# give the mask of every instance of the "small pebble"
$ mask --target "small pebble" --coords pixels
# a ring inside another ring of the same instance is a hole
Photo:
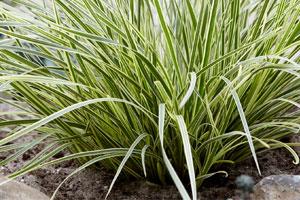
[[[252,192],[253,190],[253,186],[254,188],[255,183],[252,177],[247,175],[241,175],[237,177],[235,183],[238,189],[239,189],[245,192]]]

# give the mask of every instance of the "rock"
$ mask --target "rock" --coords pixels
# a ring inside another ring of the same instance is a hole
[[[16,181],[11,181],[0,186],[0,200],[48,200],[51,199],[44,194],[35,189],[32,188],[24,184],[20,183]],[[0,176],[0,177],[0,184],[8,179],[4,178],[6,177]]]
[[[274,175],[263,178],[259,183],[255,184],[253,199],[256,200],[299,200],[300,198],[300,175]]]

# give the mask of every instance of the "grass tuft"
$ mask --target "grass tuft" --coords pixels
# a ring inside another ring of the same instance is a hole
[[[0,41],[0,92],[10,95],[14,100],[0,98],[0,102],[7,103],[19,110],[12,115],[29,115],[30,119],[4,119],[5,113],[0,113],[0,127],[19,127],[0,140],[0,151],[16,150],[15,154],[3,161],[1,165],[7,164],[38,144],[47,142],[47,146],[20,170],[10,175],[12,179],[38,168],[74,159],[82,165],[69,176],[89,166],[102,165],[117,172],[108,191],[108,195],[119,175],[137,178],[145,178],[150,181],[165,184],[173,181],[184,199],[197,199],[197,190],[205,179],[219,173],[227,175],[223,168],[252,156],[260,174],[257,153],[276,148],[286,148],[295,159],[294,163],[299,164],[299,157],[291,147],[299,144],[281,142],[283,138],[299,132],[300,124],[300,79],[300,0],[268,0],[264,1],[218,0],[180,0],[169,1],[151,0],[59,0],[47,1],[15,0],[16,8],[0,1],[0,33],[5,36]],[[36,130],[40,136],[27,144],[15,145],[10,143]],[[72,154],[53,160],[54,154],[67,150]]]

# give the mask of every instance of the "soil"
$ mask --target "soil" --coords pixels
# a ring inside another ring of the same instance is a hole
[[[299,174],[300,170],[300,166],[292,163],[293,159],[289,153],[282,149],[276,149],[258,156],[259,162],[261,166],[262,176],[258,176],[256,168],[252,159],[250,158],[234,166],[228,167],[227,171],[229,175],[227,178],[221,175],[217,175],[206,180],[203,185],[198,194],[202,200],[225,200],[230,198],[234,200],[239,200],[239,193],[234,183],[237,176],[244,174],[252,176],[256,183],[263,178],[270,175],[289,174]],[[97,169],[93,168],[89,168],[70,178],[60,189],[56,196],[55,200],[95,200],[104,199],[114,174],[102,168]],[[115,185],[108,199],[135,200],[140,200],[181,199],[179,194],[174,186],[162,186],[149,183],[143,180],[131,181],[119,179]],[[50,197],[59,184],[63,181],[66,176],[75,170],[78,166],[75,161],[70,161],[62,164],[40,169],[29,173],[21,177],[17,178],[17,180],[39,190]],[[38,145],[18,159],[7,165],[0,168],[0,174],[6,175],[14,171],[19,168],[43,148],[43,145]],[[25,142],[37,136],[33,134],[15,142]],[[0,153],[0,160],[7,158],[13,152]],[[4,133],[8,130],[0,129],[0,139],[4,137]],[[299,141],[298,137],[293,137],[289,140],[295,141]],[[300,150],[296,148],[298,154]]]
[[[261,165],[262,177],[258,176],[257,171],[252,159],[246,160],[227,170],[229,174],[227,178],[221,175],[214,176],[206,181],[198,194],[202,200],[224,200],[230,198],[236,200],[240,199],[234,183],[236,177],[242,174],[246,174],[252,176],[256,182],[269,175],[284,174],[299,174],[300,170],[300,166],[292,164],[292,156],[282,149],[276,149],[268,152],[258,158]],[[55,200],[93,200],[104,199],[114,174],[104,169],[88,168],[69,179],[61,188],[57,194]],[[174,186],[159,186],[142,180],[138,181],[131,181],[119,179],[113,189],[108,199],[136,200],[161,199],[181,199],[179,194]],[[70,161],[62,164],[41,169],[31,172],[21,177],[17,178],[17,180],[26,184],[43,192],[50,197],[58,185],[63,181],[66,176],[75,170],[78,166],[75,161]],[[20,158],[6,166],[0,168],[2,174],[6,175],[16,170],[36,154],[40,150],[41,146],[37,147],[25,154]],[[10,152],[5,153],[0,153],[0,160],[4,159],[8,156]]]

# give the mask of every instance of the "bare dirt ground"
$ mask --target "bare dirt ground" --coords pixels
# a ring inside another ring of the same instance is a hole
[[[238,200],[239,196],[234,183],[236,177],[242,174],[246,174],[252,176],[257,183],[263,177],[276,174],[299,174],[300,167],[293,164],[291,156],[286,151],[278,149],[279,150],[273,150],[259,157],[262,170],[262,177],[258,177],[256,169],[251,158],[245,161],[227,169],[229,176],[226,178],[220,175],[212,177],[205,182],[202,188],[198,193],[202,200],[223,200],[228,198],[232,198]],[[93,200],[104,199],[114,174],[102,168],[89,168],[70,178],[68,182],[63,185],[56,196],[56,200]],[[137,181],[123,180],[120,178],[108,199],[139,199],[143,200],[152,199],[181,199],[179,194],[174,186],[161,186],[149,183],[143,180]],[[18,178],[18,180],[39,190],[50,196],[67,175],[74,171],[78,166],[75,161],[70,161],[62,164],[37,170]],[[20,158],[13,162],[1,168],[1,173],[6,175],[16,170],[31,158],[35,154],[42,148],[38,146],[31,151],[25,154]],[[8,153],[0,153],[0,160],[4,159],[10,154]]]

